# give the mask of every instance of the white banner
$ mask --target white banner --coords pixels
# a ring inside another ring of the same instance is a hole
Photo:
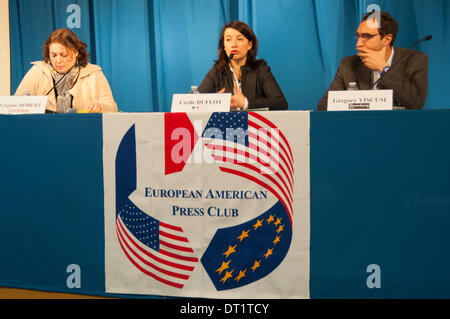
[[[151,294],[155,295],[215,298],[309,298],[310,181],[309,176],[309,112],[296,111],[292,112],[265,112],[108,114],[103,115],[105,219],[105,285],[107,293]]]

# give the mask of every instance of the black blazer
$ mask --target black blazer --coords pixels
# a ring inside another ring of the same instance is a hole
[[[428,84],[428,56],[421,52],[409,49],[394,47],[394,55],[391,69],[383,75],[377,85],[378,89],[393,89],[393,93],[394,105],[401,106],[410,109],[422,109],[426,100]],[[328,91],[346,90],[350,82],[356,82],[357,86],[360,90],[368,90],[372,89],[372,71],[363,64],[361,60],[356,54],[342,59],[334,79],[327,91],[318,104],[318,110],[326,110],[328,101]]]
[[[267,107],[271,110],[284,110],[288,108],[288,104],[269,67],[264,60],[260,60],[255,69],[247,65],[241,67],[241,91],[248,100],[248,105],[249,109],[254,108],[260,108]],[[200,93],[216,93],[225,87],[225,93],[233,93],[234,82],[232,73],[228,66],[225,66],[223,70],[219,70],[216,66],[214,66],[207,74],[198,88]]]

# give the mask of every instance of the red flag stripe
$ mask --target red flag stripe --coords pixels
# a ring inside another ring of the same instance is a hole
[[[268,179],[274,184],[278,187],[278,188],[283,194],[286,199],[287,199],[289,203],[292,202],[292,198],[290,192],[288,197],[285,191],[275,179],[269,175],[263,175],[264,177]],[[245,163],[239,163],[238,161],[234,161],[233,165],[234,164],[247,168],[254,171],[258,173],[258,172],[260,169],[259,168],[249,164]],[[286,183],[285,186],[287,189]],[[284,183],[283,179],[282,182]]]
[[[261,168],[235,159],[229,158],[225,158],[225,159],[224,163],[229,163],[242,166],[246,168],[250,169],[261,175],[261,176],[270,180],[275,184],[277,185],[280,190],[284,193],[285,197],[289,200],[292,201],[292,193],[291,193],[289,188],[285,181],[279,172],[275,173],[274,175],[282,182],[284,187],[281,186],[271,175],[267,174],[261,174]],[[220,161],[220,157],[222,157],[222,155],[218,156],[214,155],[213,156],[214,159]],[[283,192],[287,190],[287,194]]]
[[[177,250],[185,252],[195,252],[189,247],[185,247],[169,243],[165,241],[160,240],[159,242],[160,244],[161,245]]]
[[[266,133],[261,133],[261,130],[250,130],[249,128],[248,134],[249,140],[255,140],[254,144],[258,146],[258,149],[260,149],[262,153],[266,154],[270,154],[274,152],[280,153],[278,149],[278,145],[280,145],[276,140],[277,139],[272,138]],[[275,145],[273,145],[273,140],[275,140]],[[263,148],[265,147],[266,149]]]
[[[136,262],[134,260],[127,252],[124,247],[120,239],[119,238],[119,243],[123,251],[131,263],[142,272],[158,281],[162,282],[163,283],[172,287],[180,289],[184,287],[184,285],[167,280],[158,276],[142,267]]]
[[[288,167],[291,173],[293,172],[293,161],[286,150],[281,142],[278,142],[278,144],[286,155],[288,156]],[[257,124],[249,120],[248,122],[249,126],[251,126],[257,129],[258,130],[263,130],[264,128]],[[281,137],[282,132],[280,131],[279,132]],[[287,143],[287,141],[284,142]],[[288,144],[287,146],[289,146]]]
[[[165,237],[168,238],[179,241],[184,242],[189,242],[187,238],[175,235],[165,232],[161,230],[159,232],[160,235]]]
[[[256,161],[263,166],[270,170],[273,174],[277,173],[275,169],[271,166],[267,166],[259,157],[247,151],[239,150],[243,153],[239,155],[241,155],[247,158],[249,158]],[[215,150],[222,151],[229,153],[235,154],[236,147],[218,145],[212,144],[206,144],[205,146],[208,148]],[[224,159],[223,162],[227,162]],[[230,162],[232,161],[231,159]]]
[[[186,280],[190,277],[188,275],[176,273],[162,268],[146,260],[135,251],[124,239],[121,231],[119,230],[118,232],[120,239],[125,245],[130,252],[138,259],[143,263],[151,268],[152,268],[158,272],[164,274],[168,276],[173,277],[180,279]]]
[[[159,250],[160,254],[162,254],[172,258],[181,260],[191,262],[198,262],[198,258],[194,257],[189,257],[180,255],[167,251],[163,249],[161,249]],[[192,267],[192,271],[193,269],[195,267]]]
[[[293,159],[291,150],[289,145],[286,139],[283,134],[283,132],[279,130],[274,126],[272,127],[277,129],[280,137],[281,137],[282,141],[280,141],[275,137],[273,136],[268,138],[273,138],[280,148],[282,153],[284,153],[286,157],[284,157],[286,160],[286,164],[290,172],[293,173]],[[250,128],[253,128],[261,132],[267,131],[267,129],[254,122],[250,120],[248,122]],[[286,145],[289,150],[289,152],[285,148],[284,144],[286,144]]]
[[[254,177],[248,174],[232,169],[224,167],[220,167],[220,170],[224,172],[236,175],[247,179],[250,180],[267,189],[278,198],[285,208],[289,215],[291,226],[292,228],[292,209],[289,209],[288,205],[286,203],[277,192],[274,191],[274,189],[265,183]]]
[[[248,112],[249,116],[252,116],[257,119],[263,122],[267,125],[272,128],[277,128],[273,123],[261,115],[257,113],[253,112]],[[290,159],[292,162],[292,163],[294,162],[293,159],[292,151],[288,142],[282,131],[279,131],[280,135],[280,136],[286,144],[289,150],[289,153],[286,155],[290,155]]]
[[[284,165],[278,165],[278,166],[282,171],[286,177],[287,181],[288,180],[290,188],[290,191],[294,190],[293,189],[293,182],[292,173],[290,174],[285,170]],[[250,143],[249,142],[249,146],[255,147],[255,145]],[[280,174],[274,170],[275,174]]]
[[[278,153],[280,157],[283,162],[288,168],[290,173],[293,174],[293,163],[289,160],[287,160],[283,153],[287,156],[288,156],[286,151],[282,144],[278,144],[281,148],[284,151],[282,152],[278,151]],[[253,132],[249,131],[248,134],[249,138],[255,139],[259,141],[262,141],[268,145],[270,150],[274,149],[271,143],[263,138],[261,135],[258,135]]]
[[[274,165],[279,166],[280,166],[280,162],[274,157],[273,157],[272,153],[269,153],[264,150],[261,146],[249,141],[249,149],[257,152],[260,156],[262,159],[262,156],[267,157],[271,161],[267,163],[264,163],[264,165],[269,165],[268,163],[272,162]]]
[[[276,171],[273,167],[264,165],[266,164],[258,157],[253,156],[252,159],[258,162],[258,163],[272,171],[273,174],[280,178],[286,188],[292,197],[292,192],[293,186],[289,178],[287,177],[290,187],[287,186],[284,180],[281,176],[279,172]],[[206,144],[205,147],[215,150],[222,151],[226,153],[230,153],[234,154],[235,147],[225,146],[210,144]],[[215,159],[219,161],[226,163],[241,163],[242,161],[227,157],[223,155],[216,155]],[[283,166],[279,166],[283,173],[287,176],[287,173]],[[245,157],[250,158],[251,154],[245,150]],[[270,174],[261,174],[265,176]]]
[[[123,233],[132,244],[144,254],[150,258],[151,258],[160,263],[177,269],[189,271],[193,271],[195,267],[176,263],[161,258],[151,253],[144,249],[132,239],[130,235],[125,231],[124,227],[125,227],[122,223],[121,219],[119,219],[117,224],[120,229],[121,233]],[[119,216],[118,219],[120,218]]]
[[[159,222],[160,226],[160,228],[163,227],[176,231],[183,232],[183,229],[180,227],[168,224],[161,222]]]

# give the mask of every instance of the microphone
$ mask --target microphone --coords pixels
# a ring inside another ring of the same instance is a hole
[[[54,86],[45,94],[46,97],[49,93],[50,95],[50,92],[54,90],[57,85],[62,81],[65,76],[66,78],[66,75],[70,73],[70,72],[75,66],[74,64],[55,84],[54,82]]]
[[[232,52],[229,56],[229,60],[231,61],[233,59],[234,55]]]
[[[423,38],[415,42],[410,48],[411,49],[415,47],[415,46],[421,42],[426,41],[428,41],[432,39],[432,35],[428,35]]]

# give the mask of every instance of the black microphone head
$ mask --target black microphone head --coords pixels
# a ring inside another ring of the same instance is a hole
[[[413,44],[410,48],[411,49],[412,49],[418,44],[424,41],[428,41],[432,39],[432,35],[428,35],[426,36],[420,40],[419,40]]]
[[[229,56],[229,60],[231,61],[233,59],[234,55],[232,52]]]

